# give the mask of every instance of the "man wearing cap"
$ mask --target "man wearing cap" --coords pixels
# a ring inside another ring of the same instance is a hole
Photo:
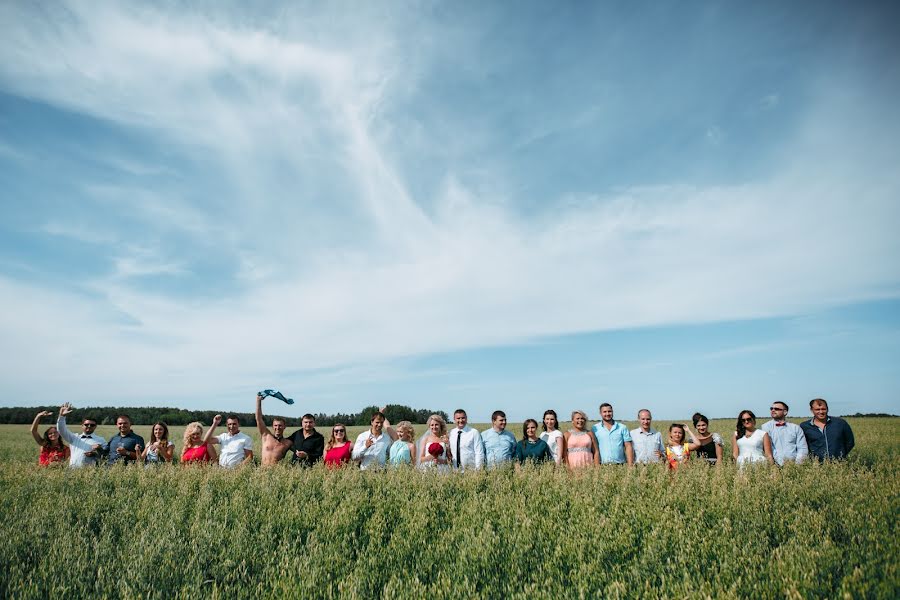
[[[806,438],[800,426],[786,421],[789,408],[787,404],[781,401],[774,401],[769,408],[772,419],[761,426],[762,430],[768,434],[771,440],[774,460],[779,466],[783,466],[786,462],[802,463],[808,456],[808,448]]]

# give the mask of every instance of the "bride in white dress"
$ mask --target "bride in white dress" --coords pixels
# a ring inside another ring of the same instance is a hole
[[[756,417],[752,411],[744,410],[739,415],[734,436],[733,456],[739,466],[756,463],[768,462],[774,464],[770,437],[766,432],[756,428]]]
[[[418,441],[418,467],[423,470],[436,470],[440,472],[449,472],[452,458],[450,448],[446,422],[440,415],[434,414],[429,417],[427,424],[429,431]]]

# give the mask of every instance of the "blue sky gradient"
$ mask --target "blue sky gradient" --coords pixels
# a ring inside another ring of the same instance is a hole
[[[4,406],[55,403],[177,406],[249,410],[257,389],[279,387],[297,399],[296,413],[352,411],[377,402],[467,410],[478,421],[500,407],[518,421],[552,407],[565,414],[610,400],[627,419],[644,406],[663,418],[684,418],[696,410],[723,417],[784,399],[800,416],[811,397],[827,397],[837,413],[898,411],[900,395],[900,152],[900,52],[894,35],[900,11],[893,3],[612,4],[520,2],[514,11],[499,3],[273,3],[264,8],[237,3],[166,4],[64,2],[48,6],[11,2],[0,6],[5,35],[0,40],[0,345],[0,392]]]

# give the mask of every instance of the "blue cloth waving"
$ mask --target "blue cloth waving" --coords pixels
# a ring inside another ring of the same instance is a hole
[[[285,397],[279,390],[266,389],[259,392],[258,391],[258,395],[265,397],[270,396],[274,397],[280,400],[289,405],[294,404],[294,400],[290,398]]]

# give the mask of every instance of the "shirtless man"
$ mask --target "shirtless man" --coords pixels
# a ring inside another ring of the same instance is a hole
[[[267,428],[264,419],[262,412],[262,404],[263,396],[257,394],[256,403],[256,424],[261,437],[262,455],[262,466],[268,466],[276,464],[283,459],[292,444],[291,440],[284,438],[283,434],[286,427],[286,423],[284,419],[277,417],[273,420],[272,431]]]

